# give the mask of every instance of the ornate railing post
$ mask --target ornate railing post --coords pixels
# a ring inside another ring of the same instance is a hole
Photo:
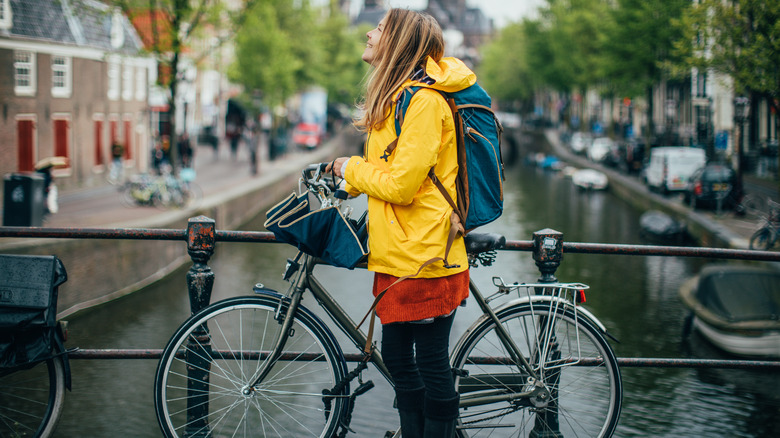
[[[538,282],[543,283],[551,283],[558,282],[555,273],[561,262],[563,255],[563,233],[547,228],[533,233],[533,258],[542,275]],[[560,378],[560,368],[551,369],[547,380],[550,400],[546,408],[538,410],[535,420],[535,427],[528,436],[532,438],[559,438],[563,437],[558,428],[559,421],[557,401],[558,397],[558,385]],[[560,350],[553,346],[556,342],[554,332],[550,338],[551,347],[549,351],[549,357],[539,359],[543,361],[550,361],[554,362],[560,360]],[[545,322],[540,322],[539,327],[545,327],[549,325]],[[538,288],[542,290],[536,293],[546,293],[543,288]]]
[[[214,281],[214,274],[208,265],[208,261],[214,253],[216,241],[216,232],[215,221],[205,216],[189,218],[187,232],[187,250],[193,261],[193,265],[186,275],[192,315],[209,304]]]
[[[192,437],[210,437],[208,421],[209,383],[211,348],[208,327],[204,324],[196,329],[188,342],[185,354],[187,358],[188,391],[187,406],[187,426],[183,436]],[[216,238],[216,229],[214,220],[204,216],[189,218],[187,232],[187,250],[193,261],[193,265],[186,275],[192,315],[209,305],[215,276],[208,263],[215,250]]]
[[[558,282],[555,273],[560,264],[563,256],[563,233],[547,228],[533,233],[533,242],[534,246],[533,253],[533,258],[542,275],[538,282]]]

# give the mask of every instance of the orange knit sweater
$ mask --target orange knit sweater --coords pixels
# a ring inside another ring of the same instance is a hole
[[[417,321],[449,314],[469,296],[469,271],[467,270],[450,276],[434,278],[409,278],[391,287],[379,301],[376,308],[376,312],[382,324]],[[396,281],[397,277],[382,273],[376,273],[374,278],[373,293],[375,297],[382,291]]]

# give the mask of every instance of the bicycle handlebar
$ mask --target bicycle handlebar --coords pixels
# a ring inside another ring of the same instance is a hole
[[[347,193],[339,187],[340,185],[335,182],[335,174],[325,172],[326,168],[331,163],[326,162],[322,163],[316,163],[310,164],[303,169],[302,174],[302,182],[310,190],[314,192],[319,193],[326,197],[332,195],[339,200],[343,200],[347,199]]]

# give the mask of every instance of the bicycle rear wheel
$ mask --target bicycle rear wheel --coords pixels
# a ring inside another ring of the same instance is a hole
[[[30,368],[14,371],[4,370],[0,372],[0,436],[5,437],[29,436],[39,438],[44,438],[50,436],[55,428],[64,404],[65,392],[65,373],[64,360],[62,356],[58,356],[37,364]]]
[[[331,333],[318,318],[304,308],[299,307],[282,356],[265,379],[254,387],[250,387],[253,375],[264,363],[281,326],[276,318],[281,296],[271,294],[227,299],[209,306],[187,320],[170,340],[159,363],[155,381],[155,407],[159,424],[166,437],[193,436],[311,437],[332,437],[347,404],[348,384],[326,407],[322,391],[329,390],[346,375],[346,365],[341,351]],[[285,303],[281,309],[282,316],[287,312]],[[204,325],[208,331],[200,330]]]
[[[458,430],[461,437],[505,436],[518,437],[560,436],[569,437],[608,437],[613,434],[620,414],[622,398],[622,385],[618,366],[611,348],[600,332],[586,319],[574,313],[571,309],[551,309],[549,303],[517,304],[498,311],[497,316],[518,347],[540,377],[540,382],[530,381],[528,373],[513,364],[507,351],[498,338],[495,324],[489,319],[481,319],[460,341],[453,355],[453,367],[469,372],[456,378],[456,387],[461,396],[461,408]],[[517,393],[534,389],[534,383],[540,391],[534,396],[521,396]],[[485,396],[495,396],[491,403],[485,400]],[[550,341],[539,343],[538,339]]]
[[[765,227],[758,230],[750,237],[749,244],[749,248],[755,250],[768,250],[772,246],[771,231]]]

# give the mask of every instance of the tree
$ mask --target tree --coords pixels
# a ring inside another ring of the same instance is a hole
[[[368,70],[368,65],[360,58],[365,47],[366,35],[371,26],[367,25],[356,27],[351,27],[347,16],[338,11],[338,0],[331,0],[331,6],[326,18],[317,30],[318,38],[322,50],[321,63],[312,67],[321,73],[320,83],[328,92],[329,102],[353,106],[360,95],[361,90],[360,85]]]
[[[195,49],[200,45],[192,44],[197,39],[221,34],[220,44],[230,38],[233,33],[243,25],[244,18],[259,0],[249,0],[241,1],[236,9],[230,10],[219,0],[110,0],[109,3],[121,9],[130,19],[140,32],[146,48],[156,59],[159,65],[158,84],[168,88],[168,119],[171,125],[170,144],[176,145],[176,97],[179,84],[182,79],[180,72],[180,62],[185,49],[189,50],[188,56],[196,60],[207,56],[216,47],[210,46],[198,53]],[[175,147],[171,147],[171,163],[175,168],[177,164]]]
[[[664,66],[675,62],[674,43],[682,37],[679,27],[671,25],[674,19],[682,15],[690,5],[690,0],[618,0],[617,7],[610,9],[611,21],[605,32],[601,51],[600,68],[609,86],[616,95],[633,98],[644,95],[648,102],[647,115],[649,133],[654,132],[653,117],[654,100],[652,88],[668,76]],[[688,77],[689,72],[679,78]]]
[[[517,108],[533,96],[535,78],[531,70],[527,52],[529,48],[527,40],[527,32],[525,27],[533,24],[527,21],[508,25],[501,30],[496,38],[484,47],[482,61],[479,67],[479,75],[482,86],[496,99]]]
[[[748,93],[766,100],[776,114],[780,97],[780,13],[780,2],[761,0],[738,0],[726,2],[719,0],[702,0],[678,21],[683,33],[682,37],[675,43],[675,49],[681,60],[675,66],[678,70],[692,68],[709,69],[730,76],[734,82],[734,90],[736,94]]]

